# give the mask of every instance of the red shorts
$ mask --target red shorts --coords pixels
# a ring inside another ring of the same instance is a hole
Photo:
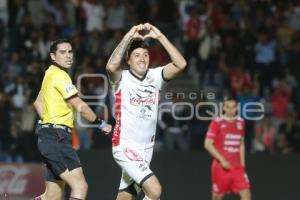
[[[245,171],[244,167],[240,167],[229,170],[227,170],[223,169],[221,165],[216,161],[213,161],[211,168],[212,176],[212,193],[216,195],[222,195],[228,192],[232,192],[237,193],[242,190],[250,189],[250,183],[247,175]]]

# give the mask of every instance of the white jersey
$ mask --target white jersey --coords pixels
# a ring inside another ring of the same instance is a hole
[[[114,129],[112,142],[114,147],[121,145],[129,145],[140,149],[153,147],[155,138],[158,110],[159,96],[161,88],[164,82],[162,72],[163,67],[158,67],[153,69],[149,69],[143,78],[136,77],[130,70],[123,70],[121,80],[115,84],[112,85],[112,90],[115,97],[115,115],[116,123]]]

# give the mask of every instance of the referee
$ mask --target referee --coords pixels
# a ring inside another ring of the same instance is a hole
[[[107,134],[111,132],[112,126],[106,123],[104,120],[98,119],[96,115],[86,103],[78,96],[78,92],[76,88],[72,83],[71,79],[67,72],[73,63],[73,50],[71,42],[66,39],[58,39],[51,44],[50,51],[51,64],[46,72],[43,80],[41,89],[35,102],[34,106],[42,120],[42,124],[36,130],[38,137],[38,148],[46,164],[47,169],[46,188],[45,192],[40,196],[35,198],[35,200],[63,200],[65,183],[69,184],[71,191],[70,200],[82,200],[86,198],[88,186],[84,176],[80,161],[75,151],[71,145],[71,128],[73,128],[74,118],[74,110],[78,112],[87,120],[93,124],[98,126],[100,130]]]

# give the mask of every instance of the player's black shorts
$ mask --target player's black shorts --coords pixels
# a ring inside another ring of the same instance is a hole
[[[60,125],[46,124],[38,125],[36,132],[38,136],[38,148],[46,164],[47,168],[47,181],[55,182],[62,179],[58,176],[63,172],[64,172],[68,169],[70,171],[76,168],[81,167],[81,163],[77,154],[71,145],[71,129],[67,127]]]

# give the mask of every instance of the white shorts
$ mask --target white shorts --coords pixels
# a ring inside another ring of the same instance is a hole
[[[119,188],[119,191],[126,191],[133,194],[136,192],[138,193],[142,185],[150,176],[154,175],[150,168],[149,168],[153,153],[153,147],[146,149],[137,149],[130,147],[124,147],[118,146],[113,148],[113,156],[118,165],[122,168],[122,175]],[[140,187],[138,190],[136,187],[136,183]],[[132,191],[134,187],[135,191]]]

